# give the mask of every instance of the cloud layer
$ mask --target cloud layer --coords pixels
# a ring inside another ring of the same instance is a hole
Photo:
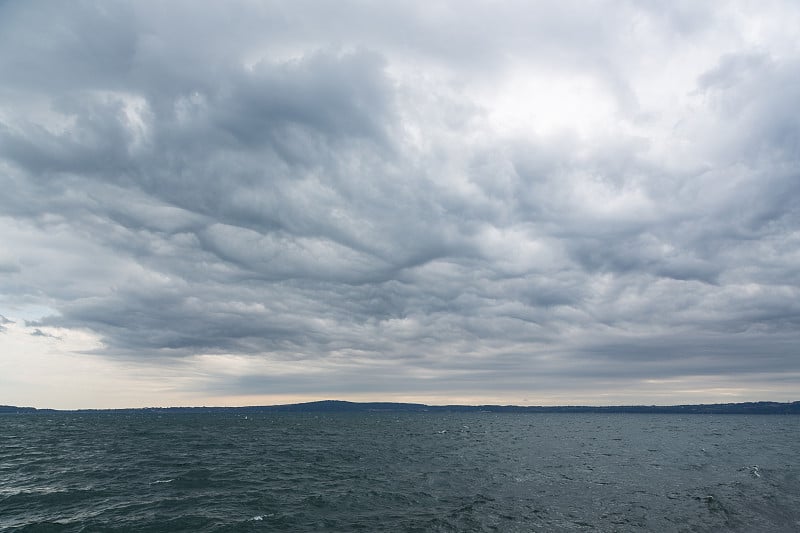
[[[0,336],[12,319],[25,318],[34,337],[81,330],[100,340],[91,353],[130,364],[194,366],[209,358],[227,362],[189,385],[213,395],[301,394],[318,395],[504,396],[515,402],[580,391],[603,396],[629,388],[647,400],[647,383],[675,382],[664,394],[677,403],[686,391],[723,390],[773,396],[800,385],[800,102],[800,52],[793,34],[800,12],[792,2],[772,2],[750,12],[745,4],[602,2],[531,6],[517,2],[386,6],[359,3],[190,3],[3,3],[0,10],[0,144],[0,313]]]

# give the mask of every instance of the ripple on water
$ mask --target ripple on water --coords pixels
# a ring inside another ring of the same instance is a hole
[[[593,530],[608,531],[677,530],[792,531],[800,524],[800,488],[796,444],[800,426],[796,417],[715,417],[711,428],[708,418],[667,415],[493,414],[412,414],[380,413],[318,416],[249,414],[247,420],[231,414],[96,414],[79,416],[60,414],[3,417],[0,434],[0,527],[13,531],[507,531]]]

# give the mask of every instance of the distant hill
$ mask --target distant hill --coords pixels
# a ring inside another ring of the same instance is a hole
[[[327,400],[306,403],[266,406],[228,407],[184,407],[80,410],[80,412],[164,412],[187,413],[214,412],[237,412],[242,413],[261,412],[312,413],[402,412],[479,412],[502,413],[587,413],[704,414],[800,414],[800,401],[783,403],[777,402],[757,402],[663,406],[527,406],[501,405],[458,405],[434,406],[413,403],[369,402],[360,403],[335,400]],[[30,407],[0,406],[0,414],[51,412],[56,411],[51,409],[37,409]]]
[[[39,411],[35,408],[31,407],[20,407],[16,406],[0,405],[0,414],[13,413],[27,413]]]
[[[403,412],[482,412],[505,413],[552,413],[556,412],[579,413],[659,413],[682,414],[800,414],[800,402],[785,403],[773,402],[758,402],[664,406],[525,406],[503,405],[459,405],[431,406],[423,404],[380,402],[359,403],[331,400],[315,402],[272,406],[241,408],[286,412],[378,412],[382,411]]]

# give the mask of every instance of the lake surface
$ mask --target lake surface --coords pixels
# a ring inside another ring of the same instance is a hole
[[[597,414],[387,413],[330,414],[129,413],[43,413],[0,416],[0,531],[92,532],[97,531],[421,531],[760,531],[800,531],[800,416]]]

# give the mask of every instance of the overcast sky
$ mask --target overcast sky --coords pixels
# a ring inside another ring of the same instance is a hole
[[[800,2],[487,1],[483,2],[108,2],[7,1],[0,9],[0,403],[62,408],[167,405],[237,405],[283,403],[329,398],[457,403],[571,404],[674,403],[800,400]]]

